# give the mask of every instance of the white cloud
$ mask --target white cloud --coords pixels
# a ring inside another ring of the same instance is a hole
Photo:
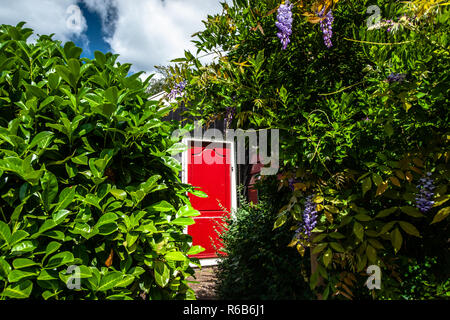
[[[107,40],[111,47],[113,52],[120,54],[120,61],[133,63],[133,71],[143,70],[148,71],[153,71],[155,65],[167,65],[171,59],[184,56],[184,49],[195,52],[195,48],[191,41],[191,35],[203,28],[202,20],[205,20],[208,14],[214,14],[220,12],[221,8],[219,0],[136,0],[132,2],[125,0],[116,0],[118,18],[114,26],[114,32]]]
[[[6,24],[15,25],[21,21],[27,22],[26,27],[34,29],[35,34],[55,34],[55,39],[62,40],[63,42],[68,41],[74,37],[80,37],[83,41],[87,40],[83,34],[87,28],[86,21],[82,15],[78,15],[73,6],[78,1],[74,0],[41,0],[37,1],[33,0],[0,0],[0,24]]]
[[[192,34],[203,29],[202,20],[206,19],[208,14],[213,14],[221,12],[220,0],[82,0],[89,10],[98,13],[101,18],[105,36],[105,41],[110,45],[113,52],[120,55],[119,60],[123,63],[133,63],[133,71],[155,72],[154,65],[167,65],[171,59],[184,56],[184,50],[190,50],[195,53],[195,48],[191,41]],[[87,49],[88,40],[86,36],[87,26],[84,16],[77,16],[73,8],[78,0],[0,0],[0,24],[16,24],[20,21],[27,21],[26,27],[34,28],[35,33],[44,34],[55,33],[55,38],[64,42],[72,40],[76,37],[85,43],[83,48]],[[75,27],[69,23],[77,22]]]

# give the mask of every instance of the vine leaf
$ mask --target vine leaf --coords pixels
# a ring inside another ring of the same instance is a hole
[[[433,224],[439,222],[445,219],[450,213],[450,207],[445,207],[438,211],[438,212],[434,217],[432,222],[430,223]]]
[[[407,233],[409,234],[420,238],[421,237],[419,232],[415,226],[408,222],[403,221],[399,221],[399,224],[402,229]]]
[[[372,186],[372,182],[370,178],[371,177],[368,177],[364,179],[362,183],[362,192],[363,196],[370,190]]]
[[[387,182],[385,182],[381,183],[378,187],[376,192],[376,196],[378,196],[382,194],[387,190],[388,184]]]
[[[364,236],[364,230],[363,226],[359,223],[355,221],[353,228],[353,232],[354,232],[358,239],[362,241]]]
[[[398,180],[399,179],[393,176],[392,176],[389,178],[392,183],[393,184],[398,187],[401,187],[400,181]]]
[[[397,228],[395,228],[391,234],[391,242],[394,248],[396,254],[399,251],[402,245],[403,240],[402,235],[399,229]]]

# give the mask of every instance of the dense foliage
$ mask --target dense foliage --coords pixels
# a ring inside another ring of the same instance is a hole
[[[218,266],[216,291],[220,299],[276,300],[283,299],[313,299],[307,280],[309,265],[309,259],[303,259],[293,250],[285,246],[291,237],[288,226],[284,226],[272,232],[276,216],[274,213],[280,208],[280,199],[286,194],[282,192],[277,192],[277,179],[272,179],[258,188],[259,200],[257,205],[247,202],[242,198],[238,209],[225,219],[226,228],[219,234],[224,247]]]
[[[448,38],[450,12],[448,2],[436,0],[395,1],[341,0],[292,1],[292,6],[277,0],[234,0],[231,5],[223,4],[223,12],[205,20],[205,30],[197,33],[195,43],[199,52],[214,53],[219,56],[218,62],[203,65],[190,51],[175,61],[173,82],[188,81],[183,98],[191,103],[189,112],[208,120],[228,115],[230,107],[236,111],[231,126],[247,129],[280,128],[281,184],[293,186],[289,201],[280,211],[275,226],[291,225],[292,245],[303,255],[308,251],[318,258],[319,265],[310,276],[310,286],[325,298],[367,296],[385,299],[407,297],[399,293],[405,269],[410,260],[422,264],[426,256],[437,259],[436,283],[449,277],[448,219],[449,149],[450,46]],[[369,265],[379,265],[382,271],[381,290],[368,290],[363,284],[367,278],[366,269]],[[304,232],[314,225],[311,237]],[[450,295],[448,290],[439,296]]]
[[[48,36],[40,36],[35,43],[26,42],[32,31],[21,24],[14,26],[2,25],[0,30],[0,299],[18,298],[58,299],[195,299],[193,291],[187,286],[186,279],[193,271],[188,262],[199,263],[194,259],[189,259],[187,253],[198,253],[202,248],[191,246],[192,238],[182,232],[185,226],[194,223],[191,217],[199,214],[191,208],[186,194],[190,187],[181,183],[179,176],[180,164],[170,156],[182,151],[182,145],[171,139],[172,123],[161,121],[169,109],[149,100],[146,90],[149,79],[143,82],[139,77],[140,73],[129,75],[130,65],[116,62],[117,55],[95,52],[95,60],[80,58],[81,50],[70,41],[64,45]],[[78,289],[76,277],[81,278]]]

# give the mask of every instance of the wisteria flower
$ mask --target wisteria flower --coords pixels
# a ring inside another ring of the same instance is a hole
[[[324,16],[324,14],[325,6],[321,11],[317,13],[317,17],[322,18],[320,21],[320,27],[322,31],[323,35],[324,42],[327,47],[330,48],[332,47],[332,44],[331,39],[333,34],[332,27],[332,26],[334,19],[331,8]]]
[[[305,240],[309,242],[311,237],[312,230],[316,227],[317,223],[317,204],[313,201],[314,195],[311,195],[306,198],[305,207],[303,214],[303,221],[300,225],[298,229],[295,231],[297,238]]]
[[[291,178],[288,179],[288,187],[289,187],[291,191],[295,191],[295,185],[293,184],[301,182],[301,180],[297,179],[291,177]]]
[[[418,191],[415,198],[416,202],[416,206],[420,211],[424,213],[430,210],[434,204],[433,198],[434,196],[433,190],[435,189],[434,182],[431,176],[431,172],[428,172],[425,176],[419,179],[419,183],[417,186]]]
[[[282,44],[282,49],[285,50],[290,42],[290,38],[289,38],[292,33],[292,28],[293,16],[292,11],[293,5],[287,0],[284,4],[280,5],[277,12],[277,22],[275,23],[279,31],[277,34],[277,36],[280,40]]]
[[[226,110],[226,115],[225,119],[226,123],[226,127],[228,128],[232,121],[236,113],[236,108],[234,107],[227,107]]]
[[[182,81],[178,83],[177,83],[168,95],[168,99],[173,99],[181,95],[183,92],[187,84],[187,81]]]
[[[387,81],[390,83],[395,82],[403,82],[406,78],[406,74],[398,73],[393,73],[393,72],[387,77]]]

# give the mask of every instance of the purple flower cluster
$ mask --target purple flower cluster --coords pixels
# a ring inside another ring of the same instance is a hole
[[[328,48],[332,47],[332,44],[331,40],[333,32],[332,31],[332,24],[334,20],[334,17],[331,9],[324,15],[325,6],[317,15],[320,19],[321,17],[320,26],[321,30],[322,30],[324,42],[325,44]]]
[[[314,195],[311,195],[306,198],[305,207],[303,214],[303,222],[295,232],[298,238],[303,238],[309,241],[311,236],[312,231],[317,224],[317,212],[316,208],[317,206],[315,202],[313,201]],[[304,234],[305,238],[301,235]]]
[[[226,123],[226,127],[228,128],[232,121],[236,113],[236,108],[234,107],[227,107],[226,110],[226,115],[225,119]]]
[[[277,35],[280,40],[282,44],[282,49],[285,50],[290,40],[289,38],[292,33],[292,26],[293,18],[292,11],[293,5],[287,0],[284,4],[280,5],[277,12],[277,20],[276,25],[279,30]]]
[[[420,211],[424,213],[430,210],[434,204],[433,198],[434,196],[433,190],[435,189],[434,182],[431,176],[431,172],[428,172],[425,176],[419,179],[419,183],[417,186],[418,192],[415,199],[416,201],[416,206]]]
[[[406,76],[406,74],[397,73],[393,73],[393,72],[387,77],[387,81],[390,83],[395,82],[401,82],[405,80]]]
[[[410,25],[414,23],[415,19],[416,18],[411,18],[405,15],[395,18],[399,21],[397,22],[393,21],[395,20],[389,19],[384,19],[380,21],[380,24],[386,26],[388,26],[387,31],[387,32],[391,32],[394,28],[394,27],[398,26],[401,22],[410,24]]]
[[[381,20],[381,24],[382,23],[386,25],[390,25],[389,26],[387,30],[387,32],[390,32],[391,31],[393,26],[394,26],[394,21],[390,19],[386,20]]]
[[[301,179],[289,178],[288,181],[288,187],[292,190],[290,191],[294,191],[295,189],[295,188],[294,184],[297,183],[301,182]]]
[[[185,88],[187,84],[187,81],[182,81],[178,83],[177,83],[171,91],[168,96],[168,99],[173,99],[181,95]]]
[[[293,178],[289,178],[288,181],[288,185],[292,192],[293,191],[294,191],[295,186],[294,188],[295,179]]]

